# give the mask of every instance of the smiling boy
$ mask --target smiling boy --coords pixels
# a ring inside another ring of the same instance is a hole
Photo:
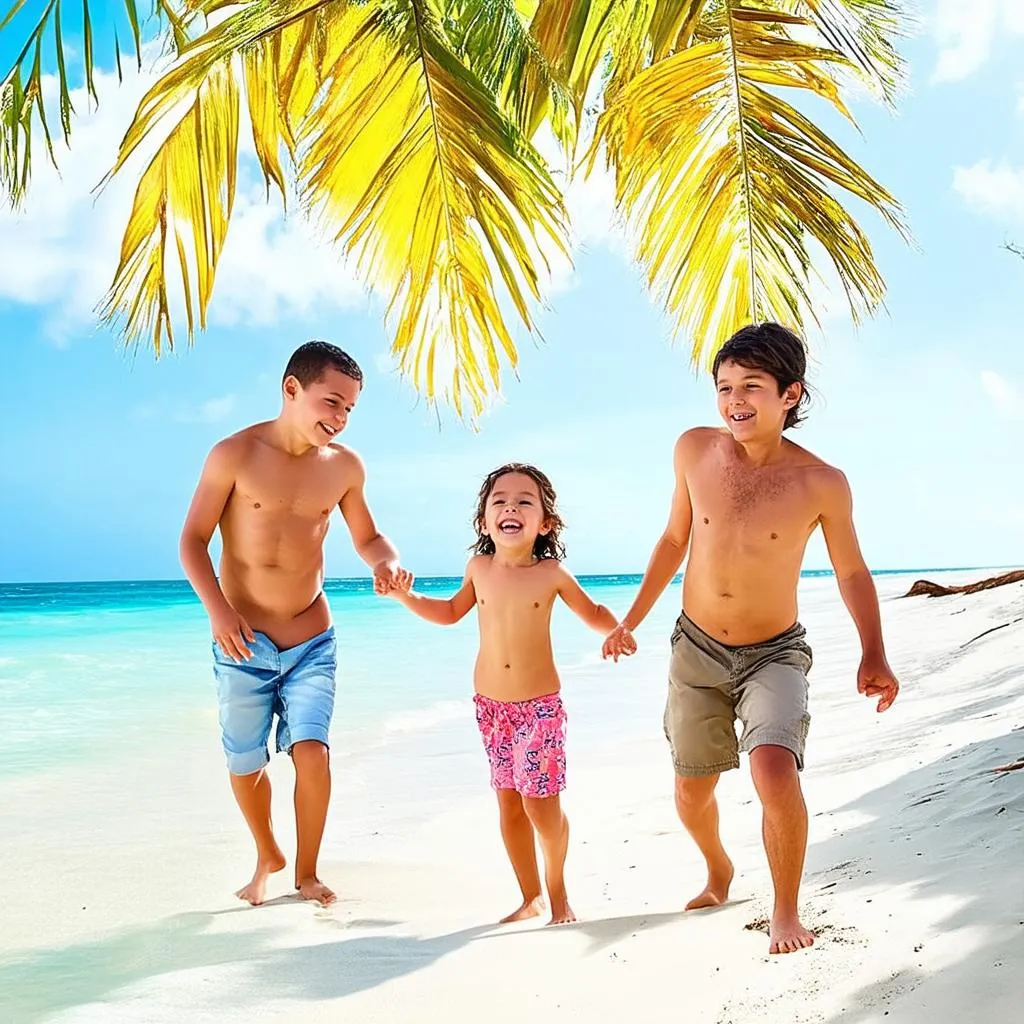
[[[782,436],[784,431],[797,425],[806,399],[806,353],[800,338],[778,324],[764,323],[740,329],[718,352],[713,367],[719,410],[727,428],[695,428],[679,437],[674,452],[675,488],[668,525],[656,546],[633,606],[605,642],[604,655],[616,658],[634,645],[632,635],[689,554],[683,585],[683,609],[673,633],[664,725],[676,771],[675,800],[680,818],[707,860],[708,884],[686,909],[713,907],[726,901],[735,870],[720,841],[718,808],[714,793],[721,772],[739,767],[739,750],[749,751],[752,775],[763,809],[763,836],[774,886],[774,906],[770,927],[770,951],[785,954],[812,945],[813,935],[798,919],[798,896],[807,842],[807,813],[799,782],[809,721],[807,676],[813,659],[797,617],[797,590],[806,543],[820,525],[842,596],[860,635],[862,657],[857,677],[858,691],[879,699],[878,712],[889,708],[900,688],[885,658],[877,593],[854,532],[851,492],[844,474]],[[737,717],[744,728],[738,744],[735,729]]]
[[[296,771],[295,802],[297,845],[294,885],[302,898],[330,904],[336,895],[317,878],[317,862],[331,790],[328,737],[335,695],[336,647],[329,606],[323,590],[324,568],[323,546],[332,510],[339,506],[358,554],[371,567],[378,592],[387,593],[403,579],[396,549],[377,529],[364,495],[365,468],[354,451],[335,442],[359,399],[364,381],[358,364],[340,348],[315,340],[294,351],[282,381],[283,406],[276,419],[251,426],[218,443],[208,456],[181,535],[180,552],[183,569],[210,617],[223,742],[233,792],[256,843],[257,863],[252,880],[235,895],[256,906],[264,901],[268,875],[283,868],[286,860],[273,834],[267,745],[274,715],[278,716],[276,746],[290,754]],[[219,577],[214,571],[207,546],[218,527],[223,541]]]

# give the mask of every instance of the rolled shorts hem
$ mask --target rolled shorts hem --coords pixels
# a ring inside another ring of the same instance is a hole
[[[741,751],[748,754],[758,747],[769,745],[778,746],[790,751],[796,759],[798,770],[803,770],[804,764],[804,743],[794,737],[792,733],[758,730],[756,734],[742,741],[740,745]]]
[[[328,730],[318,726],[296,726],[288,725],[289,741],[287,747],[282,749],[290,755],[295,744],[302,742],[313,741],[319,742],[327,748],[330,748]]]
[[[683,777],[704,777],[740,768],[739,757],[709,765],[699,765],[687,763],[683,763],[673,759],[673,764],[676,775]]]
[[[236,776],[247,776],[258,772],[267,766],[270,759],[269,754],[265,748],[261,750],[249,751],[242,753],[225,753],[229,774]]]

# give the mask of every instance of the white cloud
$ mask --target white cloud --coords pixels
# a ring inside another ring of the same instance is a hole
[[[964,199],[969,207],[979,212],[995,216],[1024,220],[1024,167],[1017,168],[1004,161],[994,164],[987,158],[969,167],[954,167],[953,186]]]
[[[228,394],[220,397],[208,400],[195,409],[186,409],[181,411],[177,418],[183,422],[194,422],[210,424],[221,422],[228,418],[235,409],[237,404],[237,397],[233,394]]]
[[[95,310],[112,278],[138,172],[130,167],[96,196],[93,191],[114,162],[120,140],[151,75],[127,75],[121,88],[113,74],[97,74],[100,108],[75,120],[70,153],[58,148],[59,173],[39,150],[34,156],[34,177],[27,203],[16,212],[0,207],[0,298],[26,305],[47,307],[49,333],[58,342],[93,320]],[[268,204],[251,159],[244,161],[232,223],[219,269],[210,315],[211,322],[272,324],[288,316],[307,316],[317,307],[347,308],[363,301],[363,291],[343,265],[339,254],[326,246],[303,217],[284,217],[279,204]],[[77,110],[88,110],[87,98],[79,90],[72,97]],[[251,137],[242,125],[243,152],[251,150]]]
[[[985,370],[980,375],[982,387],[991,400],[998,413],[1008,419],[1018,419],[1024,411],[1020,394],[1015,385],[1004,377],[993,371]]]
[[[938,50],[936,65],[932,75],[932,83],[962,81],[981,68],[989,58],[997,39],[1001,37],[1024,34],[1024,4],[1019,0],[936,0],[934,15],[929,19]]]

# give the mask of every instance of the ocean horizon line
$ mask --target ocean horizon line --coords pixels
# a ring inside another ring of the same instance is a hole
[[[0,580],[0,590],[28,587],[37,588],[123,586],[171,586],[192,589],[185,576],[171,577],[122,577],[87,579],[47,580]],[[986,572],[1010,571],[1019,567],[1016,562],[1002,565],[971,565],[876,568],[870,570],[872,576],[910,575],[919,573]],[[576,574],[579,581],[629,583],[642,581],[643,572],[588,572]],[[372,587],[372,575],[355,576],[326,576],[324,582],[325,590],[336,586],[356,590],[359,586]],[[429,573],[416,576],[416,582],[436,584],[462,580],[464,574],[460,573]],[[807,568],[800,571],[801,578],[825,578],[836,576],[832,568]],[[671,582],[680,582],[683,574],[677,573]]]

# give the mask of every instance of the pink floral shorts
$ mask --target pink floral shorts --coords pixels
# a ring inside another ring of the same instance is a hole
[[[566,762],[565,755],[566,713],[560,695],[556,693],[521,702],[502,702],[478,694],[474,696],[476,717],[490,765],[492,786],[495,790],[512,789],[524,797],[539,798],[557,795],[565,789]]]

